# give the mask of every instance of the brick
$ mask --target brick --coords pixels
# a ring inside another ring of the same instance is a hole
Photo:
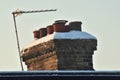
[[[90,39],[78,39],[74,40],[66,39],[59,39],[54,40],[51,40],[47,42],[36,45],[28,49],[24,50],[25,51],[24,54],[22,54],[23,61],[25,61],[26,66],[27,64],[28,70],[57,70],[55,69],[62,70],[83,70],[81,69],[86,70],[93,70],[92,56],[94,52],[95,49],[96,51],[97,41],[98,40]]]

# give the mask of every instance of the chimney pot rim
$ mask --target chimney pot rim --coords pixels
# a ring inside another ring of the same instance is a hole
[[[73,23],[81,23],[82,25],[82,22],[80,21],[72,21],[68,24]]]
[[[39,31],[42,30],[47,29],[45,28],[40,28]]]
[[[55,23],[67,23],[69,21],[65,20],[56,20]]]

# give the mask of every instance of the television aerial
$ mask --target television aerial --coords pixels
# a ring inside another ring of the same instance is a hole
[[[16,11],[12,12],[13,15],[14,25],[16,37],[18,50],[19,54],[20,62],[22,71],[24,71],[23,64],[22,63],[22,59],[20,55],[21,55],[20,52],[21,54],[20,49],[19,40],[18,33],[17,29],[16,20],[15,18],[19,15],[27,13],[34,13],[47,12],[57,11],[57,9],[53,9],[45,10],[40,10],[28,11],[24,11],[17,9]]]

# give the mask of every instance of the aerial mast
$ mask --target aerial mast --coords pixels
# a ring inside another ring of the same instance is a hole
[[[17,10],[11,13],[13,14],[14,25],[16,37],[18,50],[19,54],[20,62],[22,71],[24,71],[23,64],[22,63],[22,59],[20,55],[21,51],[20,53],[20,47],[18,33],[17,28],[16,19],[15,19],[18,15],[26,13],[35,13],[46,12],[57,11],[57,9],[51,9],[47,10],[42,10],[28,11],[24,11],[20,10],[22,11]]]

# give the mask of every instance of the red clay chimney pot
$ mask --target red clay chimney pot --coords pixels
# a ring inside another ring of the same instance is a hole
[[[36,39],[40,38],[40,35],[39,30],[35,30],[34,32],[33,30],[34,36],[34,38],[38,38]]]
[[[47,34],[52,34],[54,32],[53,29],[53,25],[49,25],[48,27],[47,25]]]
[[[47,29],[45,28],[41,28],[40,30],[39,28],[40,38],[41,38],[47,35]]]

